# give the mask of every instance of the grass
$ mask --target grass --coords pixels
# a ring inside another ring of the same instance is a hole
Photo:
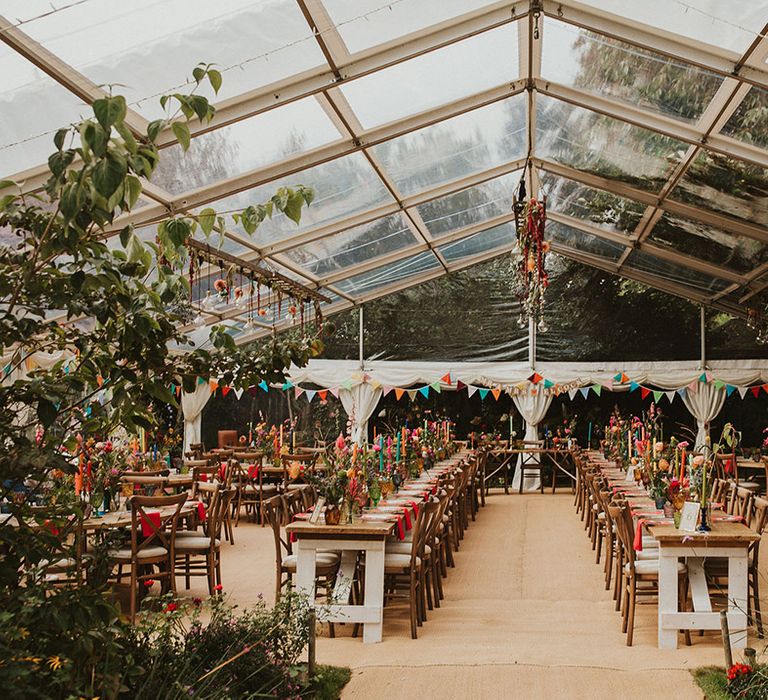
[[[707,666],[691,671],[697,684],[703,692],[706,700],[731,700],[732,696],[727,692],[727,680],[724,667]]]
[[[318,664],[315,668],[315,672],[310,682],[306,697],[316,700],[339,700],[342,690],[351,678],[351,670],[347,667],[342,667]]]

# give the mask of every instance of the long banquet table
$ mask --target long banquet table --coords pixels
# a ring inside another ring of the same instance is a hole
[[[369,509],[352,523],[331,526],[302,519],[286,526],[286,533],[297,542],[297,563],[296,588],[315,603],[319,619],[325,622],[352,622],[363,623],[363,643],[376,643],[382,640],[384,596],[384,558],[387,538],[394,535],[400,521],[398,511],[404,511],[409,522],[410,511],[417,512],[418,506],[436,487],[436,475],[453,468],[470,455],[468,451],[462,451],[436,465],[417,479],[407,481],[397,493],[393,493],[390,498],[382,500],[377,508]],[[316,557],[318,551],[325,549],[341,550],[341,563],[330,602],[321,605],[315,601]],[[365,552],[365,574],[364,601],[358,605],[348,605],[358,552]]]

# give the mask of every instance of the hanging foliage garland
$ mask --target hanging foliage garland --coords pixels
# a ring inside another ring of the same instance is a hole
[[[525,186],[521,184],[519,193],[523,197],[514,200],[513,205],[515,216],[517,236],[517,245],[513,261],[516,279],[516,293],[521,305],[521,313],[517,323],[522,329],[531,318],[537,323],[539,332],[546,332],[547,328],[544,318],[544,297],[548,282],[548,275],[545,268],[546,256],[550,249],[550,244],[544,237],[546,218],[546,196],[541,200],[535,198],[525,199]]]

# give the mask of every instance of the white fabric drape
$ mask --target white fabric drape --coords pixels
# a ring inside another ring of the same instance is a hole
[[[528,442],[538,440],[538,426],[546,414],[552,402],[552,396],[539,391],[535,394],[524,394],[512,396],[513,402],[526,422],[526,428],[524,440]],[[512,483],[513,489],[519,489],[521,474],[521,466],[523,462],[523,455],[519,456]],[[525,490],[534,491],[540,489],[540,480],[535,477],[526,477],[523,486]],[[537,458],[527,455],[524,460],[531,461]]]
[[[181,406],[184,417],[184,454],[188,451],[191,444],[197,443],[201,443],[201,434],[202,412],[212,394],[209,383],[205,382],[204,384],[199,384],[193,393],[182,392],[181,401]]]
[[[339,398],[348,416],[353,416],[352,435],[352,441],[360,444],[367,439],[367,429],[368,421],[376,407],[382,395],[381,387],[375,388],[369,383],[361,383],[349,389],[342,388],[339,392]]]
[[[683,393],[683,400],[686,407],[697,421],[697,433],[695,446],[697,450],[704,446],[709,433],[709,424],[720,412],[724,404],[726,393],[723,388],[717,388],[712,384],[706,384],[702,382],[696,392],[689,390]]]

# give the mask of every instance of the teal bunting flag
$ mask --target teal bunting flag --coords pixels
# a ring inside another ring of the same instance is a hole
[[[702,373],[699,378],[699,382],[706,383],[708,382],[706,373]]]
[[[267,392],[269,391],[269,387],[265,380],[261,380],[258,385],[258,387],[262,389],[263,391]]]
[[[484,400],[487,396],[490,391],[490,390],[486,388],[484,389],[482,388],[477,391],[480,395],[481,400]]]
[[[631,382],[630,383],[630,392],[632,392],[640,388],[640,385],[637,383],[633,381]]]
[[[291,381],[287,381],[282,385],[282,389],[283,391],[287,391],[290,389],[294,387],[294,386]]]
[[[550,388],[554,386],[554,382],[553,382],[550,380],[545,379],[544,382],[544,387],[546,388]]]
[[[736,389],[736,387],[732,385],[726,385],[726,395],[729,397],[733,394]]]
[[[202,385],[206,384],[206,379],[202,377],[198,377],[197,379],[197,383],[198,385]]]
[[[428,397],[430,388],[429,385],[427,385],[418,389],[419,393],[420,393],[426,398]]]

